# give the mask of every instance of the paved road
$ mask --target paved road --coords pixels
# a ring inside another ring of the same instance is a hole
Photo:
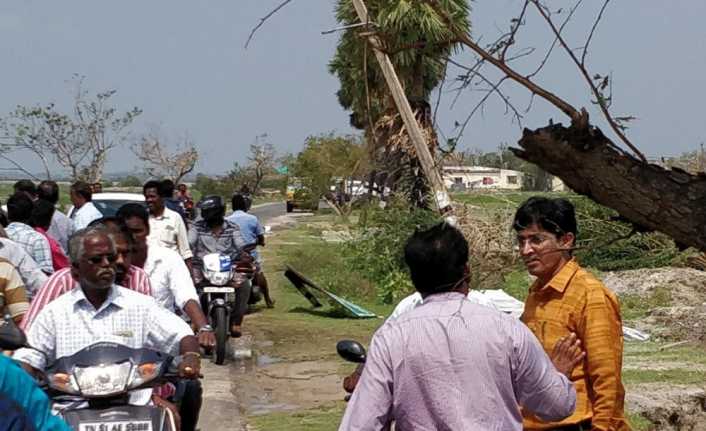
[[[234,379],[248,377],[242,365],[229,358],[225,365],[219,366],[212,363],[207,357],[202,362],[202,371],[204,375],[203,386],[204,386],[203,401],[199,423],[199,427],[202,431],[221,430],[247,430],[246,424],[242,416],[241,406],[236,396],[237,392],[234,383]],[[258,205],[253,207],[250,212],[258,217],[263,225],[267,225],[274,218],[286,214],[285,202],[277,202]],[[247,336],[237,340],[231,340],[231,349],[248,348],[251,341]]]
[[[276,217],[286,214],[286,208],[284,202],[277,202],[273,203],[268,203],[264,204],[256,205],[251,208],[250,213],[258,217],[262,225],[267,225],[270,220]]]

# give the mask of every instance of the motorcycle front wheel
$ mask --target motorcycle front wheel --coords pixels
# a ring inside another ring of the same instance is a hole
[[[226,348],[228,341],[228,319],[225,307],[217,307],[213,312],[213,317],[216,340],[215,357],[215,364],[220,365],[224,364],[226,353]]]

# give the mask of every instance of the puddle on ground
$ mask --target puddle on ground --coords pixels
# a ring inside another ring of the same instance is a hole
[[[341,367],[338,361],[317,360],[296,362],[287,362],[281,358],[258,353],[258,347],[262,348],[271,345],[271,341],[255,341],[247,335],[240,339],[233,340],[231,345],[235,358],[231,357],[229,366],[233,392],[238,402],[240,411],[247,415],[262,415],[280,411],[287,411],[312,408],[333,401],[342,400],[345,394],[341,386],[341,378],[336,371]]]

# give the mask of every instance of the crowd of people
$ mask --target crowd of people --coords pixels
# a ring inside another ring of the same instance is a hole
[[[44,181],[36,185],[31,181],[23,180],[14,184],[14,192],[7,200],[6,215],[0,235],[0,311],[26,332],[29,347],[13,352],[13,359],[31,375],[40,376],[56,359],[76,352],[98,341],[110,341],[136,348],[148,348],[181,357],[180,374],[185,379],[177,386],[165,385],[154,391],[133,391],[130,401],[139,404],[151,402],[167,407],[180,417],[182,431],[194,430],[198,421],[202,389],[199,380],[201,352],[213,350],[216,340],[195,284],[201,278],[202,258],[211,253],[227,254],[232,260],[248,262],[256,268],[255,276],[262,284],[268,307],[273,307],[256,247],[264,245],[264,231],[256,217],[248,214],[241,195],[234,194],[234,212],[226,217],[226,206],[219,196],[207,196],[200,202],[201,216],[192,222],[183,204],[191,199],[183,185],[176,194],[173,181],[149,181],[143,185],[144,203],[126,203],[112,216],[104,216],[93,203],[93,194],[103,191],[97,185],[78,181],[70,186],[71,207],[65,215],[58,209],[59,189],[57,182]],[[0,375],[0,405],[14,405],[17,412],[25,414],[36,429],[65,429],[61,423],[47,417],[35,404],[46,401],[41,394],[2,380],[18,370],[2,367]],[[247,310],[249,291],[239,288],[236,292],[237,308],[231,316],[231,336],[242,336],[242,323]],[[32,398],[33,408],[24,404]],[[170,401],[179,401],[179,409]]]
[[[529,287],[523,314],[519,320],[498,310],[470,289],[469,245],[459,230],[446,222],[414,233],[405,246],[404,255],[416,292],[403,300],[373,337],[366,361],[343,384],[352,395],[339,430],[387,430],[393,425],[398,430],[493,430],[622,431],[630,429],[624,415],[624,390],[621,377],[623,341],[618,297],[578,264],[573,255],[578,230],[574,208],[568,200],[533,196],[518,208],[513,222],[518,252],[534,282]],[[197,291],[204,256],[213,252],[229,256],[232,261],[255,262],[268,306],[273,307],[256,248],[265,244],[264,231],[257,218],[248,213],[248,197],[237,193],[232,198],[233,213],[226,217],[226,206],[220,196],[206,196],[199,202],[200,216],[193,223],[178,203],[186,192],[169,181],[149,181],[142,186],[146,205],[131,202],[122,206],[114,216],[104,217],[92,203],[92,185],[76,182],[70,188],[72,208],[66,216],[56,209],[59,190],[56,183],[19,181],[7,203],[7,218],[0,242],[0,304],[4,315],[18,323],[26,332],[31,347],[14,351],[13,359],[29,374],[39,376],[53,360],[73,353],[99,340],[152,349],[182,357],[179,386],[131,393],[133,403],[155,402],[181,415],[182,430],[195,430],[200,408],[202,388],[198,380],[201,352],[214,347],[215,338]],[[0,372],[0,405],[26,416],[39,429],[65,430],[65,425],[45,413],[46,397],[35,386],[10,383],[26,379],[21,370],[2,357]],[[249,297],[248,287],[238,289],[230,324],[231,336],[240,337]],[[172,404],[176,395],[180,408]]]

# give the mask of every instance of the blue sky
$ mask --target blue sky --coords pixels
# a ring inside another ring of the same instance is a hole
[[[0,4],[0,52],[2,76],[0,80],[0,116],[10,111],[15,105],[54,102],[66,108],[71,101],[67,81],[75,73],[86,75],[86,87],[94,91],[117,88],[116,104],[124,109],[137,105],[145,111],[133,129],[138,134],[157,124],[169,134],[190,133],[201,153],[198,172],[223,172],[246,157],[249,144],[264,132],[279,151],[299,151],[306,136],[334,130],[349,134],[348,115],[336,102],[337,80],[326,71],[335,47],[338,35],[321,35],[321,31],[336,27],[332,0],[296,0],[268,21],[255,37],[248,50],[242,48],[253,25],[281,0],[212,0],[206,3],[171,0],[100,2],[85,0],[42,1],[34,0],[3,0]],[[697,148],[705,138],[701,109],[706,93],[703,76],[706,71],[705,29],[706,1],[682,0],[667,3],[641,0],[612,1],[592,43],[588,63],[593,73],[612,73],[614,81],[614,113],[638,116],[628,135],[647,155],[671,155]],[[500,142],[515,143],[521,132],[494,97],[483,112],[472,120],[461,142],[461,148],[494,149]],[[591,106],[588,88],[558,49],[537,81],[575,105],[591,107],[593,121],[607,132],[606,125]],[[472,3],[473,36],[491,40],[519,10],[520,0],[479,0]],[[450,109],[452,81],[446,83],[439,111],[439,126],[444,135],[453,136],[453,122],[462,121],[482,94],[468,92]],[[519,36],[524,43],[538,48],[538,54],[517,64],[525,72],[538,61],[552,38],[537,18],[530,18]],[[591,0],[574,19],[567,36],[573,46],[581,46],[601,2]],[[544,126],[548,120],[567,121],[556,109],[536,99],[531,112],[523,118],[523,126],[533,128]],[[127,151],[114,151],[109,158],[108,171],[124,170],[134,165],[134,157]],[[509,83],[503,88],[518,106],[527,105],[528,92]],[[470,64],[470,54],[464,50],[455,59]],[[37,166],[31,158],[20,157],[28,166]],[[459,72],[452,69],[448,74],[451,81]],[[569,3],[554,1],[556,7]]]

